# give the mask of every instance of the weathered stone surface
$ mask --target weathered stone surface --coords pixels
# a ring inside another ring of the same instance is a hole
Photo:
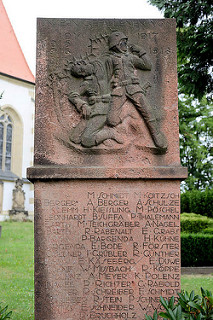
[[[118,168],[96,167],[86,167],[54,166],[37,166],[28,168],[28,178],[33,181],[42,179],[43,180],[54,179],[58,180],[63,179],[63,180],[70,179],[102,179],[106,178],[111,179],[169,179],[175,179],[182,180],[186,178],[187,174],[187,168],[179,166],[170,166],[146,167],[136,168],[132,167],[128,168]]]
[[[35,320],[135,319],[142,320],[145,313],[151,314],[159,305],[159,297],[177,296],[180,286],[180,200],[179,189],[180,183],[187,175],[187,169],[180,166],[179,149],[179,131],[178,127],[175,20],[126,20],[38,19],[36,105],[35,142],[35,166],[28,169],[28,178],[35,183]]]
[[[175,38],[175,21],[171,19],[165,20],[93,20],[39,19],[38,23],[36,116],[35,129],[36,133],[35,144],[35,165],[58,165],[120,167],[139,167],[179,165],[179,135],[177,101],[176,47]],[[112,30],[117,30],[128,36],[129,52],[118,57],[115,52],[111,49],[108,40],[112,34]],[[125,57],[127,66],[125,76],[122,68],[116,76],[116,65]],[[154,140],[165,137],[165,149],[168,144],[167,151],[162,148],[162,155]],[[94,77],[100,86],[104,83],[104,93],[93,93],[99,90],[93,84]],[[109,110],[113,109],[117,106],[117,116],[112,116]],[[113,124],[112,118],[121,119],[121,123]],[[133,59],[140,59],[133,66],[128,65]],[[99,143],[108,133],[111,138]],[[97,145],[93,145],[90,136],[95,140]],[[93,71],[83,69],[91,67]],[[134,70],[135,78],[131,75]],[[116,56],[115,61],[111,59]],[[145,115],[140,114],[144,111]]]
[[[159,296],[169,297],[176,294],[180,289],[180,247],[179,224],[179,182],[168,181],[118,181],[114,180],[86,181],[71,180],[66,182],[37,182],[35,186],[36,236],[35,257],[36,279],[35,277],[36,319],[120,319],[143,319],[145,312],[149,313],[159,306]]]
[[[28,211],[25,210],[25,193],[23,189],[22,190],[23,184],[23,180],[18,178],[15,183],[15,189],[13,189],[12,208],[12,210],[9,210],[10,219],[13,220],[21,221],[26,220],[26,218],[28,215]]]

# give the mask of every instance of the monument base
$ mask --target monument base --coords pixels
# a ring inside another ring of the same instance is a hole
[[[28,220],[28,211],[24,210],[14,209],[10,210],[9,209],[9,214],[10,220],[15,221],[24,221]]]
[[[30,168],[28,172],[34,177],[35,197],[35,275],[35,319],[55,320],[82,319],[142,319],[145,313],[151,314],[160,307],[159,300],[160,296],[167,298],[177,295],[180,290],[180,272],[181,268],[180,255],[180,176],[176,178],[152,179],[146,178],[119,178],[123,171],[117,170],[118,179],[110,178],[90,179],[80,178],[61,180],[55,167],[55,180],[49,180],[43,174],[43,181],[37,180],[39,175],[38,169]],[[183,167],[181,175],[185,174]]]

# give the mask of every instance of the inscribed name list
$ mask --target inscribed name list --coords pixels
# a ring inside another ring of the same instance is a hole
[[[166,185],[159,181],[151,182],[127,181],[123,182],[116,181],[79,181],[51,183],[47,184],[40,182],[36,184],[36,207],[39,213],[36,217],[36,230],[38,242],[35,249],[37,260],[43,266],[37,269],[37,279],[43,280],[36,283],[36,294],[39,293],[37,303],[44,299],[49,302],[49,309],[54,308],[54,314],[53,319],[77,319],[81,320],[90,319],[141,319],[145,313],[152,313],[154,308],[159,308],[159,296],[168,297],[176,294],[180,289],[180,247],[179,224],[179,183],[168,181]]]

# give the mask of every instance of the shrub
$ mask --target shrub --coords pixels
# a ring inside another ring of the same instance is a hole
[[[156,310],[154,313],[152,318],[150,315],[145,315],[146,320],[157,320],[159,316],[165,319],[174,320],[203,320],[201,319],[209,320],[213,320],[213,298],[211,292],[202,288],[201,287],[201,292],[202,296],[196,295],[193,290],[189,295],[187,292],[178,293],[178,302],[174,305],[174,296],[168,301],[160,296],[160,302],[164,308],[166,312],[160,312],[158,315]]]
[[[7,313],[8,306],[4,307],[1,306],[2,303],[0,303],[0,320],[10,319],[11,317],[12,311],[8,312]]]
[[[213,218],[213,210],[212,206],[213,200],[213,189],[206,189],[205,191],[201,191],[197,190],[187,191],[181,194],[181,212],[191,212],[202,215],[206,216],[211,217]]]
[[[183,193],[181,193],[181,213],[186,212],[186,213],[190,213],[191,212],[190,207],[190,193],[191,192],[187,191]]]
[[[203,230],[202,233],[207,234],[212,234],[213,236],[213,227],[209,227],[209,228]]]
[[[204,230],[204,229],[213,227],[213,219],[196,214],[190,213],[184,213],[182,214],[181,215],[181,232],[194,233],[203,232]]]
[[[200,233],[194,234],[186,234],[182,233],[181,236],[181,255],[182,259],[181,263],[182,267],[195,266],[212,266],[213,248],[213,235],[211,234],[204,234]]]

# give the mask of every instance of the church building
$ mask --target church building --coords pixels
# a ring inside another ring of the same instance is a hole
[[[25,198],[24,205],[25,209],[28,213],[29,217],[33,218],[33,186],[26,178],[26,169],[33,165],[34,126],[34,111],[35,106],[34,95],[35,78],[29,68],[13,29],[2,1],[0,0],[0,98],[0,188],[0,221],[8,218],[13,205],[13,192],[18,178],[22,180],[23,184],[22,188],[25,194]]]

